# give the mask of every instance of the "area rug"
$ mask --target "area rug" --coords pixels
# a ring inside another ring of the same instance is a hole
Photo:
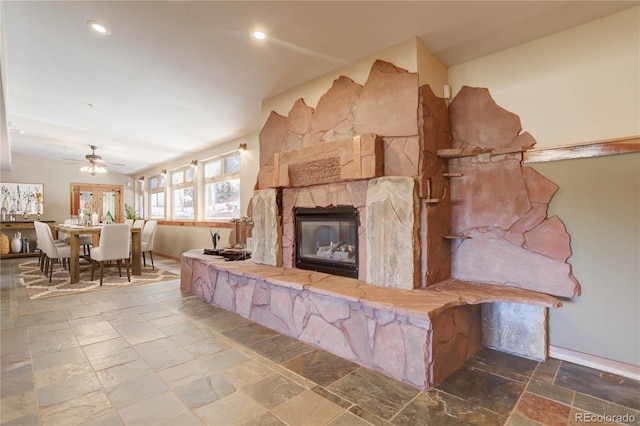
[[[54,265],[54,270],[51,282],[48,277],[38,268],[38,261],[29,261],[19,265],[20,271],[30,299],[39,299],[56,296],[66,295],[84,292],[159,282],[179,278],[179,275],[160,269],[156,266],[155,270],[148,266],[142,268],[142,275],[136,276],[131,274],[131,282],[127,282],[126,270],[123,265],[121,278],[116,267],[105,267],[103,283],[100,287],[100,278],[99,265],[96,264],[95,279],[91,282],[91,267],[89,263],[81,263],[80,283],[70,284],[69,271],[64,269],[58,264]]]

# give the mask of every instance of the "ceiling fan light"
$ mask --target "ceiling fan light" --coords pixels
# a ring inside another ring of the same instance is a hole
[[[80,171],[87,173],[88,173],[93,176],[97,174],[103,174],[107,172],[107,171],[106,167],[97,165],[95,163],[91,163],[80,168]]]

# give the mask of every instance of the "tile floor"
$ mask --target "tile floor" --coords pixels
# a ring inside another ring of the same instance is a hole
[[[1,261],[1,407],[1,425],[333,425],[550,425],[576,424],[597,421],[636,424],[640,422],[640,383],[555,359],[540,363],[484,349],[434,391],[424,392],[278,333],[180,292],[178,280],[33,301],[27,299],[17,266],[21,258]],[[179,263],[158,257],[156,264],[179,273]]]

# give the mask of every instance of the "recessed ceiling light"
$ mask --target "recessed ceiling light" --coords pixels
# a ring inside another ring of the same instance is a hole
[[[95,20],[88,20],[87,23],[91,29],[98,33],[103,35],[107,35],[111,34],[111,30],[103,23]]]
[[[251,32],[252,37],[258,40],[264,40],[266,37],[266,33],[262,31],[257,30]]]

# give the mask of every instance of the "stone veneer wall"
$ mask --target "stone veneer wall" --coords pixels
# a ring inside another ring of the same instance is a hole
[[[277,190],[266,190],[256,191],[252,199],[251,212],[254,222],[254,227],[259,243],[254,245],[252,253],[252,257],[256,263],[264,264],[274,266],[282,266],[282,233],[281,218],[280,195]]]
[[[453,253],[452,276],[460,279],[504,284],[564,297],[574,297],[580,295],[580,286],[571,272],[571,266],[567,261],[571,253],[570,238],[561,220],[556,216],[547,219],[547,211],[550,200],[559,187],[529,167],[522,167],[522,152],[536,143],[530,134],[521,132],[520,117],[499,107],[491,97],[487,89],[463,87],[449,106],[453,132],[453,147],[461,151],[460,157],[449,160],[450,171],[463,175],[452,179],[451,186],[452,220],[452,233],[468,237],[455,244]]]

